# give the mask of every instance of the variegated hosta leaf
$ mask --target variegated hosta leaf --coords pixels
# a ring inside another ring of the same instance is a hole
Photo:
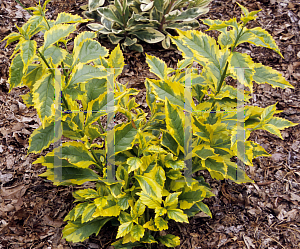
[[[165,79],[167,76],[167,66],[165,62],[158,58],[157,57],[146,54],[146,61],[149,67],[150,67],[150,71],[156,75],[161,79]]]
[[[46,120],[46,119],[51,117],[54,116],[55,109],[54,106],[54,96],[55,92],[54,85],[54,75],[51,73],[45,73],[42,78],[35,83],[33,90],[34,94],[33,95],[33,101],[37,110],[37,112],[42,123],[42,127],[45,128]]]
[[[113,218],[109,217],[107,218],[103,218],[95,219],[91,221],[82,224],[80,220],[73,221],[75,222],[69,221],[68,223],[63,230],[63,238],[67,240],[67,241],[78,242],[84,241],[86,239],[91,235],[94,233],[97,235],[101,229],[105,224],[107,222]]]
[[[98,7],[102,6],[105,2],[105,0],[89,0],[88,5],[89,11],[93,11],[97,9]]]
[[[148,43],[157,43],[165,39],[165,35],[160,32],[159,31],[152,28],[146,28],[145,30],[131,31],[130,34],[132,34],[138,37],[139,39]]]
[[[167,22],[170,21],[174,22],[179,21],[191,21],[198,17],[199,16],[208,12],[208,9],[206,8],[189,8],[186,10],[181,12],[177,10],[176,12],[176,10],[166,15],[166,20]]]
[[[97,9],[101,16],[109,20],[110,21],[115,22],[122,26],[124,25],[123,23],[123,19],[120,15],[116,10],[116,7],[112,5],[109,5],[109,7],[101,7]]]
[[[9,69],[9,79],[8,81],[10,85],[10,90],[13,88],[20,86],[21,86],[22,81],[24,64],[22,58],[21,54],[17,54],[13,60],[11,65]]]
[[[87,38],[82,41],[73,51],[73,63],[77,63],[78,60],[81,63],[88,63],[97,59],[100,57],[106,57],[108,54],[108,50],[100,45],[97,41],[90,39],[92,38]]]
[[[254,69],[255,73],[254,71],[253,79],[256,83],[261,84],[267,83],[271,85],[273,87],[279,87],[284,89],[288,87],[291,88],[295,88],[287,81],[286,81],[282,74],[275,70],[270,67],[265,66],[259,63],[256,63]]]
[[[46,49],[51,45],[55,43],[56,43],[70,34],[76,30],[76,24],[70,24],[72,25],[66,24],[59,24],[57,25],[45,32],[44,41],[44,49]]]
[[[185,21],[178,23],[173,23],[167,24],[166,28],[171,29],[179,29],[184,30],[195,29],[199,27],[200,26],[198,21],[196,20],[193,20],[189,21]]]

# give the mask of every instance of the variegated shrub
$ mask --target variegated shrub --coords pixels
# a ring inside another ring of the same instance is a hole
[[[33,15],[28,22],[19,28],[19,33],[13,33],[6,37],[7,44],[18,40],[10,69],[10,88],[26,85],[31,91],[22,98],[27,106],[35,106],[42,124],[30,137],[28,153],[39,153],[64,136],[68,140],[35,161],[47,167],[47,171],[42,175],[57,185],[81,185],[90,181],[89,187],[75,191],[73,195],[77,204],[64,219],[68,222],[63,231],[65,240],[76,242],[83,241],[93,234],[97,234],[106,223],[118,224],[117,241],[112,244],[117,248],[130,248],[159,242],[173,248],[180,244],[179,238],[173,235],[157,232],[168,229],[170,220],[188,223],[188,218],[202,211],[211,216],[209,209],[202,201],[213,195],[203,176],[198,173],[207,169],[213,178],[232,180],[239,183],[251,181],[232,160],[235,156],[247,165],[252,165],[252,158],[269,155],[258,143],[241,139],[239,129],[239,94],[245,93],[225,83],[226,77],[232,77],[251,90],[253,80],[259,83],[268,83],[275,87],[292,87],[277,71],[253,62],[249,55],[237,53],[234,48],[243,42],[248,42],[275,50],[280,53],[272,37],[260,28],[248,29],[244,26],[250,20],[255,19],[255,12],[250,13],[242,7],[244,13],[239,24],[235,19],[226,22],[206,20],[210,28],[221,31],[218,41],[198,31],[178,31],[179,35],[170,38],[183,53],[184,59],[178,63],[178,69],[168,68],[166,64],[158,58],[147,55],[147,62],[152,72],[158,76],[158,80],[146,79],[146,100],[151,112],[150,118],[134,100],[138,92],[121,84],[115,79],[122,71],[124,60],[119,45],[110,53],[96,41],[94,32],[82,32],[75,38],[73,51],[67,51],[68,36],[76,30],[76,25],[85,21],[79,16],[61,13],[54,22],[45,18],[45,8],[46,4],[31,8]],[[278,112],[274,105],[265,108],[245,106],[242,112],[246,139],[253,130],[264,129],[281,137],[280,130],[295,125],[287,120],[273,116]],[[117,112],[123,114],[126,119],[122,124],[115,125],[113,130],[105,129],[100,119],[107,118]],[[32,38],[39,31],[44,32],[44,43],[40,48]],[[190,67],[194,61],[202,66],[201,72]],[[111,168],[112,159],[115,164],[115,176]],[[250,97],[248,91],[244,95],[246,102]],[[246,153],[242,153],[240,148],[246,149]],[[113,153],[108,153],[113,147]]]
[[[85,16],[99,22],[86,25],[92,30],[98,31],[100,39],[107,38],[114,44],[122,43],[122,49],[128,48],[132,50],[143,51],[143,47],[137,42],[140,40],[149,43],[155,43],[162,42],[162,46],[166,49],[170,47],[170,33],[174,33],[175,29],[187,30],[199,27],[199,22],[195,19],[208,11],[207,6],[212,0],[197,0],[193,1],[185,0],[117,0],[109,1],[110,4],[104,7],[100,7],[106,2],[103,0],[90,0],[88,6],[89,10],[84,12]]]

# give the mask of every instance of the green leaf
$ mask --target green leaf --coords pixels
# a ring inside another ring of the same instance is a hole
[[[179,149],[178,145],[176,141],[172,136],[170,133],[164,131],[161,139],[161,144],[166,147],[173,153],[176,155],[178,155],[179,151]]]
[[[202,145],[199,145],[193,148],[193,154],[194,154],[203,160],[205,160],[209,157],[215,156],[214,149],[213,149],[209,146],[204,144],[200,144]]]
[[[54,185],[59,185],[72,184],[81,185],[89,181],[97,181],[99,180],[99,176],[90,169],[86,168],[76,168],[70,164],[70,168],[66,166],[62,167],[62,177],[58,179],[58,178],[55,174],[53,168],[49,169],[44,173],[38,176],[47,177],[47,179],[52,181]]]
[[[73,50],[75,51],[82,41],[86,40],[85,39],[89,38],[91,39],[96,38],[96,34],[95,32],[91,32],[85,31],[83,32],[82,32],[77,36],[76,37],[74,40],[74,48]]]
[[[148,43],[157,43],[165,39],[165,35],[160,32],[159,31],[149,27],[143,30],[133,31],[130,32],[130,34],[132,34],[136,36],[141,40]]]
[[[57,65],[61,63],[65,58],[68,54],[68,52],[67,51],[56,46],[50,46],[45,50],[44,51],[44,57],[47,59],[52,59],[52,63],[55,65]]]
[[[21,86],[22,81],[24,64],[22,59],[21,54],[17,54],[13,60],[12,59],[12,63],[9,69],[9,78],[8,82],[10,85],[10,90],[13,88],[20,86]]]
[[[212,215],[210,210],[207,205],[202,202],[198,202],[196,205],[200,208],[199,209],[212,218]]]
[[[183,120],[184,122],[184,117],[182,112],[178,110],[178,108],[170,103],[170,101],[166,99],[165,104],[166,119],[167,129],[169,132],[177,142],[179,146],[183,151],[184,145],[184,125]]]
[[[175,248],[175,247],[180,245],[180,238],[177,236],[169,234],[166,235],[161,237],[158,237],[158,240],[163,244],[168,247],[170,247]]]
[[[36,51],[37,45],[36,41],[32,40],[26,40],[22,42],[21,45],[20,50],[21,48],[21,54],[22,60],[26,69],[28,66],[32,61],[35,55]]]
[[[21,34],[14,32],[11,33],[5,37],[2,41],[7,40],[5,48],[11,43],[20,39],[22,36]]]
[[[135,140],[135,138],[137,134],[137,129],[134,128],[131,123],[126,123],[128,124],[123,124],[115,129],[115,153],[121,152],[125,150],[131,149]]]
[[[144,214],[146,206],[140,201],[140,198],[135,204],[132,210],[134,212],[132,212],[133,214],[131,215],[133,219],[137,219],[135,218],[142,216]]]
[[[54,96],[55,92],[54,85],[54,75],[50,73],[45,73],[42,78],[36,82],[33,88],[33,101],[37,110],[37,112],[42,123],[43,128],[45,128],[46,120],[48,118],[54,116]]]
[[[94,233],[97,235],[101,229],[105,224],[108,221],[113,218],[108,217],[110,218],[100,219],[96,219],[92,221],[85,223],[81,224],[81,222],[80,221],[76,221],[72,222],[70,220],[63,230],[63,238],[64,238],[68,241],[77,242],[81,242],[88,238],[88,237]]]
[[[117,239],[124,236],[129,233],[130,233],[133,228],[133,222],[131,221],[127,222],[126,222],[120,225],[118,229],[118,232],[116,237]]]
[[[45,32],[44,39],[44,49],[46,49],[51,45],[55,43],[56,43],[70,34],[76,30],[76,24],[71,25],[65,24],[59,24],[57,25],[56,25],[47,31]]]
[[[224,163],[223,159],[220,157],[217,156],[208,158],[204,161],[202,161],[202,166],[208,169],[209,172],[217,172],[225,176],[227,171],[226,169],[226,165]]]
[[[250,88],[251,92],[252,91],[253,85],[252,80],[253,82],[253,78],[254,70],[253,72],[254,64],[254,63],[249,55],[236,52],[232,52],[231,56],[229,58],[229,62],[230,68],[232,72],[239,82]]]
[[[96,10],[101,14],[101,16],[110,21],[115,22],[121,25],[121,26],[125,25],[123,23],[123,20],[120,18],[119,20],[119,15],[116,15],[119,13],[116,10],[115,6],[110,5],[109,7],[101,7]]]
[[[87,113],[85,125],[85,127],[88,127],[96,121],[102,116],[106,114],[107,114],[106,108],[107,104],[107,95],[108,94],[104,93],[100,95],[99,95],[97,99],[92,100],[88,102]]]
[[[89,0],[88,4],[89,10],[89,11],[93,11],[100,7],[101,6],[105,3],[105,0]]]
[[[184,214],[182,210],[178,209],[168,209],[167,212],[167,214],[169,218],[174,220],[178,222],[182,222],[189,223],[188,218],[189,217],[185,214]]]
[[[108,54],[108,50],[100,45],[99,42],[95,41],[90,38],[88,38],[84,40],[73,50],[74,57],[74,61],[72,62],[76,63],[78,61],[77,60],[81,63],[88,63],[93,61],[99,58],[100,57],[106,57]]]
[[[81,222],[84,223],[89,221],[93,219],[92,215],[93,215],[97,207],[94,203],[89,203],[86,207],[82,213],[82,215]]]
[[[140,158],[135,157],[131,157],[127,159],[127,163],[129,166],[128,173],[129,173],[141,167],[143,162],[142,162]]]
[[[251,39],[253,36],[250,39],[248,42],[258,46],[266,47],[273,50],[278,53],[281,57],[283,57],[275,41],[271,35],[265,30],[259,27],[254,28],[247,31],[255,35],[255,38],[253,39]],[[256,37],[259,39],[255,39],[256,38]]]
[[[63,143],[62,148],[61,147],[54,149],[54,153],[58,153],[59,157],[63,159],[67,159],[70,163],[77,166],[78,167],[83,168],[87,168],[92,164],[96,164],[96,162],[92,155],[86,148],[83,143],[72,141],[74,142],[69,142]],[[50,155],[52,155],[52,152],[50,152]],[[61,150],[61,155],[60,153]]]
[[[186,46],[182,38],[177,36],[178,37],[171,37],[171,41],[177,46],[178,50],[182,52],[182,56],[186,59],[191,58],[195,57],[194,56],[193,52]]]
[[[277,102],[276,104],[272,105],[269,106],[264,109],[261,115],[261,122],[264,123],[268,123],[276,112],[276,106]]]
[[[214,64],[217,68],[220,68],[219,57],[219,49],[217,44],[216,43],[215,39],[199,31],[185,31],[177,30],[178,34],[179,32],[179,37],[188,48],[192,50],[193,54],[193,57],[196,57],[199,62],[204,66],[205,66],[205,62],[209,62]]]
[[[171,193],[169,194],[164,202],[164,206],[167,208],[168,207],[172,208],[176,208],[178,203],[178,196],[182,193],[180,192],[174,192],[176,193]]]
[[[294,126],[295,126],[299,125],[297,123],[293,123],[290,121],[289,120],[277,117],[273,117],[266,123],[269,124],[270,124],[276,127],[280,130]]]
[[[146,54],[146,61],[148,65],[150,68],[150,72],[154,73],[156,75],[161,79],[165,79],[163,78],[167,77],[167,66],[165,62],[158,58],[157,57]]]
[[[282,74],[275,70],[270,67],[265,66],[259,63],[256,63],[255,65],[253,79],[256,83],[261,84],[267,83],[271,85],[273,87],[279,87],[284,89],[289,87],[290,88],[295,88],[287,81],[286,81]]]
[[[205,195],[205,193],[199,189],[198,190],[192,191],[184,192],[180,194],[179,199],[180,208],[183,209],[187,209],[191,208],[194,204],[204,199]]]
[[[145,229],[140,225],[135,225],[131,228],[133,229],[130,231],[131,236],[136,240],[139,241],[144,235]]]
[[[125,64],[124,61],[124,57],[120,48],[119,43],[116,48],[112,51],[108,59],[108,64],[110,68],[114,69],[113,71],[114,75],[114,79],[120,74],[122,73],[123,68]]]
[[[207,13],[208,12],[208,8],[204,8],[196,7],[194,8],[189,8],[186,10],[181,12],[173,11],[173,14],[171,11],[167,16],[166,14],[166,19],[167,23],[169,21],[175,22],[176,21],[191,21],[195,19],[199,16]]]
[[[74,89],[74,87],[76,87],[78,83],[85,83],[92,79],[98,78],[99,79],[103,78],[107,76],[107,71],[102,68],[92,67],[94,66],[89,65],[85,65],[81,63],[80,63],[76,65],[72,71],[72,76],[70,80],[69,79],[69,83],[66,88],[69,90],[70,89]],[[72,100],[75,100],[77,97],[78,93],[76,94],[72,94]],[[78,92],[76,89],[75,90]]]
[[[173,168],[175,170],[180,170],[184,169],[185,166],[184,161],[180,160],[173,161],[171,160],[166,160],[165,162],[165,166],[168,168]]]
[[[178,82],[173,82],[167,79],[163,81],[159,80],[147,79],[147,80],[151,87],[153,92],[157,98],[158,100],[165,101],[166,97],[171,103],[179,106],[184,109],[185,100],[184,99],[184,86],[182,85]]]
[[[63,12],[61,13],[59,13],[55,22],[55,25],[66,23],[83,23],[89,21],[84,19],[78,15],[71,14]]]
[[[135,177],[138,181],[141,188],[142,188],[143,192],[149,195],[150,196],[156,197],[159,199],[163,198],[162,197],[162,188],[157,182],[150,178],[145,176],[136,175]]]
[[[158,217],[154,219],[155,224],[157,228],[161,231],[163,230],[167,230],[168,228],[168,222],[166,221],[161,217]]]
[[[29,139],[29,142],[28,153],[40,153],[43,149],[48,148],[50,144],[58,140],[61,136],[60,131],[60,127],[56,127],[58,129],[55,134],[55,123],[53,119],[52,121],[47,120],[45,124],[45,129],[41,126],[34,130]]]

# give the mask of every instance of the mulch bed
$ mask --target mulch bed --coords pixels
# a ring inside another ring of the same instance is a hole
[[[254,159],[254,167],[246,167],[246,172],[255,183],[237,185],[227,180],[217,181],[207,176],[207,181],[211,186],[215,196],[204,201],[212,211],[213,218],[206,217],[202,212],[191,219],[189,224],[170,223],[169,232],[181,237],[181,248],[192,249],[219,248],[300,248],[300,218],[299,214],[300,192],[300,125],[282,131],[283,140],[265,131],[257,131],[251,135],[251,139],[261,144],[272,157]],[[0,210],[0,249],[5,248],[110,248],[118,228],[105,225],[98,236],[93,236],[81,243],[69,243],[62,239],[63,219],[73,206],[72,192],[78,186],[58,187],[38,175],[46,171],[44,167],[31,163],[40,156],[32,154],[27,156],[28,140],[33,130],[39,127],[40,122],[35,110],[24,105],[20,96],[28,91],[27,87],[17,88],[8,93],[7,79],[9,75],[10,57],[14,48],[13,44],[5,48],[6,42],[0,42]],[[246,44],[241,45],[239,49],[243,52],[248,52],[256,61],[280,71],[289,82],[293,85],[294,89],[274,89],[267,85],[255,85],[252,104],[263,107],[277,103],[277,108],[282,111],[279,116],[300,124],[300,3],[295,0],[240,0],[239,2],[252,11],[262,9],[257,20],[251,23],[251,27],[260,26],[273,35],[285,59],[270,50]],[[144,79],[153,77],[145,62],[145,53],[130,52],[124,54],[127,65],[119,78],[120,83],[129,82],[129,86],[142,90],[137,101],[146,109]],[[0,1],[0,40],[13,31],[17,31],[15,24],[21,26],[31,16],[12,0]],[[204,18],[228,20],[233,17],[239,17],[241,12],[235,0],[213,0],[210,11]],[[48,7],[49,18],[55,18],[59,12],[81,13],[80,6],[88,2],[81,0],[53,0]],[[161,58],[170,66],[174,66],[181,57],[176,50],[164,50],[158,46],[145,45],[145,52]],[[22,0],[27,7],[32,6],[34,1]],[[79,31],[87,30],[85,26],[81,25]],[[106,41],[102,44],[112,48]],[[37,36],[38,43],[43,40]],[[205,30],[206,26],[202,25],[201,30]]]

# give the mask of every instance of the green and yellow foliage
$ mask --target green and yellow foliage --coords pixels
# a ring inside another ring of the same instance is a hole
[[[63,137],[70,139],[35,161],[47,167],[47,171],[41,175],[59,185],[79,185],[93,181],[95,188],[83,188],[73,193],[76,205],[64,219],[68,222],[63,231],[63,237],[68,241],[78,242],[83,241],[93,234],[97,234],[106,223],[118,224],[117,240],[113,245],[117,248],[127,248],[154,243],[160,243],[173,248],[180,244],[179,237],[169,234],[160,237],[158,231],[168,230],[170,220],[188,223],[190,218],[202,211],[211,217],[211,212],[203,200],[213,195],[200,171],[207,170],[214,179],[229,179],[238,183],[252,182],[231,159],[235,157],[250,167],[254,158],[269,155],[260,145],[248,139],[252,131],[262,129],[281,137],[280,130],[296,125],[287,120],[273,116],[278,112],[275,105],[264,108],[247,105],[241,110],[239,105],[241,95],[246,102],[250,99],[254,81],[260,84],[267,83],[274,87],[292,87],[276,70],[254,62],[249,55],[236,52],[235,48],[241,43],[246,42],[269,48],[280,54],[279,50],[271,36],[262,28],[246,29],[247,22],[255,19],[256,12],[249,13],[244,7],[241,22],[232,19],[228,21],[204,20],[210,29],[220,31],[218,41],[199,31],[178,31],[179,36],[169,37],[182,53],[184,59],[178,62],[177,69],[168,68],[161,59],[148,55],[146,59],[151,71],[158,76],[158,80],[146,79],[146,100],[151,112],[150,118],[136,103],[135,98],[139,91],[120,84],[116,79],[124,66],[124,57],[118,45],[111,53],[96,41],[95,32],[83,32],[75,37],[73,52],[67,49],[68,36],[76,30],[78,24],[87,21],[78,16],[60,12],[56,20],[46,20],[45,15],[45,5],[32,8],[33,16],[16,33],[12,33],[5,38],[8,44],[18,40],[13,56],[9,77],[10,89],[26,85],[31,91],[22,97],[26,105],[35,107],[42,125],[32,133],[29,142],[28,153],[39,153]],[[114,113],[122,113],[127,119],[124,123],[116,125],[112,131],[105,130],[99,118],[107,117],[111,107]],[[248,91],[226,84],[226,77],[237,79]],[[44,44],[39,47],[32,37],[39,32],[44,32]],[[191,67],[194,61],[201,65],[201,72]],[[109,175],[112,171],[110,161],[115,162],[115,175]],[[113,148],[113,153],[108,156],[108,148]]]

